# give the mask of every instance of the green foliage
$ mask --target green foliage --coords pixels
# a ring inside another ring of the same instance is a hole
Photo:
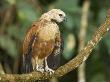
[[[64,0],[58,0],[55,4],[55,6],[61,9],[64,9],[65,11],[74,12],[78,12],[79,11],[79,7],[77,6],[77,2],[79,1],[75,0],[68,0],[70,1]]]
[[[38,16],[39,13],[37,11],[33,6],[28,3],[24,1],[16,1],[19,3],[17,4],[18,10],[18,15],[21,21],[26,22],[31,22],[36,20]]]
[[[92,77],[90,82],[107,82],[106,79],[105,79],[103,74],[99,73],[95,75],[93,76],[95,77]]]
[[[12,57],[16,57],[17,55],[17,49],[16,44],[12,39],[7,36],[0,36],[0,46],[5,50],[6,50],[7,53]],[[2,53],[2,55],[3,55],[3,54]]]
[[[16,0],[5,0],[10,4],[15,4],[16,2]]]

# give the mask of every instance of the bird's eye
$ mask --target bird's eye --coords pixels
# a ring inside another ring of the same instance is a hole
[[[60,17],[64,15],[60,14],[59,14]]]

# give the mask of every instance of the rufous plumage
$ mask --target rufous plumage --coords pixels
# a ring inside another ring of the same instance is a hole
[[[59,27],[57,23],[59,23],[65,20],[66,16],[64,12],[62,10],[58,9],[53,9],[49,11],[48,12],[43,14],[39,19],[39,20],[33,23],[31,27],[28,31],[24,39],[23,46],[22,63],[22,72],[24,73],[28,73],[32,71],[38,71],[42,72],[47,71],[45,72],[53,73],[55,68],[57,68],[57,61],[59,61],[59,57],[58,59],[60,52],[61,54],[62,48],[62,41],[60,32]]]

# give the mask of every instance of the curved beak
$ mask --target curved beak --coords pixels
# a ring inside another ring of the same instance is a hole
[[[67,22],[67,17],[66,18],[65,16],[64,21]]]

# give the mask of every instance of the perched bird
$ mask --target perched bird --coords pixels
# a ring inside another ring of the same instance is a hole
[[[62,47],[62,42],[63,44],[61,37],[58,25],[56,24],[59,23],[65,20],[66,16],[64,12],[62,10],[58,9],[53,9],[49,11],[48,12],[43,14],[38,21],[34,22],[29,30],[26,35],[24,39],[23,46],[22,63],[22,73],[28,73],[32,71],[38,71],[42,72],[47,71],[45,72],[53,73],[54,71],[58,66],[60,55],[59,55],[61,52],[63,48]]]

